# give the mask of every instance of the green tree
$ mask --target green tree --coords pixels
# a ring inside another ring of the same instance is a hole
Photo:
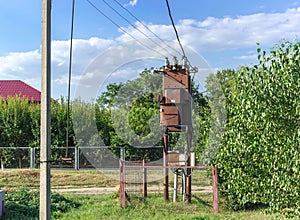
[[[272,49],[269,54],[259,48],[258,53],[259,64],[252,67],[242,67],[236,72],[235,81],[230,87],[229,99],[227,104],[228,116],[228,121],[223,142],[217,153],[217,164],[219,168],[220,184],[221,190],[227,198],[229,206],[235,209],[245,208],[257,205],[264,205],[269,206],[271,210],[288,212],[299,216],[300,198],[300,176],[299,163],[300,159],[299,126],[298,121],[299,117],[300,77],[300,44],[296,42],[284,42]]]
[[[3,147],[9,147],[13,148],[24,147],[30,146],[34,137],[32,131],[32,127],[33,121],[31,117],[32,111],[34,108],[35,103],[31,102],[30,103],[27,99],[23,99],[19,97],[9,97],[6,99],[0,99],[0,128],[1,132],[0,141],[0,145]],[[28,152],[20,149],[16,149],[12,150],[8,149],[4,150],[2,148],[1,157],[1,162],[7,166],[11,166],[13,163],[17,163],[18,167],[22,168],[22,161],[28,157]]]

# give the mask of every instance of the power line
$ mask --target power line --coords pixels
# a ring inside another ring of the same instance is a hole
[[[95,5],[89,0],[85,0],[100,13],[112,23],[122,31],[128,35],[133,39],[146,48],[155,52],[159,54],[163,57],[165,57],[165,55],[158,51],[152,48],[138,40],[138,39],[131,34],[129,33],[123,28],[114,21],[102,11]]]
[[[129,14],[135,19],[144,27],[156,37],[163,43],[168,47],[172,49],[175,53],[177,53],[181,55],[179,51],[175,50],[174,48],[169,46],[166,42],[166,41],[161,38],[154,32],[148,27],[139,19],[126,8],[118,1],[116,0],[112,0],[115,2]]]
[[[166,0],[167,8],[168,8],[168,12],[172,25],[176,35],[177,40],[179,44],[183,54],[183,57],[186,58],[186,59],[188,63],[191,68],[191,71],[195,72],[194,73],[198,72],[198,68],[196,67],[192,67],[192,66],[186,55],[183,47],[180,40],[176,27],[174,21],[172,17],[170,6],[168,0]],[[194,74],[193,79],[195,75],[196,74]]]
[[[70,99],[71,81],[72,65],[72,61],[73,43],[74,22],[75,8],[75,0],[72,0],[72,10],[71,21],[70,40],[69,60],[69,64],[68,79],[68,85],[67,104],[67,111],[66,115],[67,119],[66,136],[66,149],[65,156],[67,159],[68,155],[69,137],[69,126],[70,108]]]
[[[151,38],[148,36],[135,25],[133,24],[126,18],[122,15],[107,2],[108,1],[102,0],[106,5],[110,8],[123,19],[131,26],[144,36],[152,42],[164,50],[166,50],[166,52],[172,56],[175,56],[171,54],[167,49],[163,47]]]
[[[173,20],[169,4],[168,0],[166,0],[167,8],[168,8],[168,12],[172,25],[176,35],[176,37],[182,51],[184,57],[186,57],[185,52],[181,43],[179,37],[176,27]]]

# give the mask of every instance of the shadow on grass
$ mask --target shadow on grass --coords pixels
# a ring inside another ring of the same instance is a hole
[[[194,195],[192,195],[192,198],[194,198],[198,201],[197,202],[202,204],[207,207],[211,207],[212,205],[213,204],[202,199],[198,196]]]

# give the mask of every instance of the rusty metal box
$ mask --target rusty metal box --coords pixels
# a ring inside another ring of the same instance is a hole
[[[180,120],[178,108],[175,106],[160,106],[160,124],[163,125],[169,126],[174,125],[178,125],[180,124]]]
[[[186,88],[185,84],[186,84],[185,80],[183,83],[182,80],[179,81],[175,79],[170,77],[171,76],[165,75],[163,77],[163,87],[164,89],[171,88]]]
[[[168,156],[168,165],[175,166],[182,166],[186,165],[186,159],[185,154],[181,153],[180,153],[177,151],[168,151],[167,158]]]
[[[160,120],[160,124],[166,126],[173,126],[178,125],[180,124],[180,120],[179,115],[167,115],[161,114]]]
[[[164,90],[164,95],[166,98],[166,102],[167,104],[172,103],[184,103],[188,101],[189,97],[189,95],[186,89],[180,88],[169,88]]]

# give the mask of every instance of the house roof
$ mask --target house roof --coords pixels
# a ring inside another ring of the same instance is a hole
[[[41,100],[41,92],[20,80],[0,80],[0,97],[4,98],[5,99],[9,97],[13,97],[18,96],[22,98],[26,98],[31,101],[35,101],[40,102]]]

